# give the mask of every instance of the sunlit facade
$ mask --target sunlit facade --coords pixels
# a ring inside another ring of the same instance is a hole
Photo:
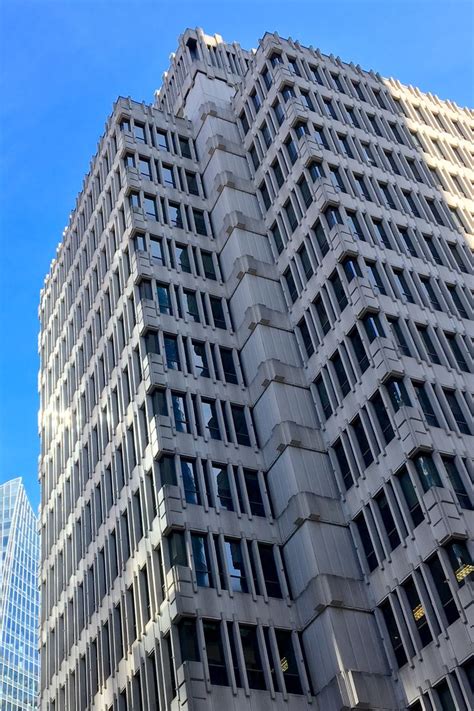
[[[38,633],[39,615],[39,598],[38,573],[40,560],[39,539],[36,517],[27,498],[21,478],[17,478],[0,485],[0,711],[28,711],[37,708],[39,673]]]
[[[472,540],[473,364],[472,355],[473,113],[274,34],[266,34],[252,53],[199,31],[185,31],[153,105],[118,98],[42,290],[40,349],[42,533],[41,709],[204,711],[340,709],[467,711],[472,704]]]

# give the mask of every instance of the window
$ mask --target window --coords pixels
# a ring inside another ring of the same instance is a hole
[[[365,237],[360,223],[357,214],[354,212],[346,210],[347,220],[347,224],[351,233],[355,239],[365,241]]]
[[[296,96],[293,87],[290,85],[284,85],[281,91],[282,96],[286,104],[287,101],[292,98],[296,98]]]
[[[190,142],[188,138],[182,136],[178,136],[178,140],[181,153],[182,157],[191,159],[192,158],[190,146]]]
[[[239,625],[240,631],[240,635],[248,684],[250,688],[261,689],[266,689],[265,679],[261,660],[256,626]]]
[[[203,620],[203,624],[204,636],[206,647],[207,660],[211,684],[220,685],[229,685],[221,634],[221,624],[217,622]]]
[[[321,375],[319,375],[314,382],[321,403],[321,407],[324,415],[324,418],[327,419],[333,414],[332,406],[328,396],[327,390]]]
[[[354,156],[349,143],[347,136],[342,134],[342,135],[338,134],[338,138],[341,146],[343,154],[352,159]]]
[[[442,485],[438,471],[432,459],[432,455],[423,453],[416,456],[414,460],[415,467],[421,481],[424,492],[428,491],[432,486],[442,487]]]
[[[373,220],[373,224],[375,228],[377,240],[381,243],[380,244],[388,249],[392,249],[392,246],[388,237],[387,233],[383,224],[380,220]]]
[[[356,258],[349,257],[344,260],[343,265],[344,272],[346,276],[348,282],[350,283],[354,277],[360,277],[362,276],[358,262]]]
[[[329,230],[337,224],[344,224],[338,208],[331,206],[325,210],[324,215],[328,224]]]
[[[407,661],[406,655],[394,613],[393,612],[392,607],[388,599],[380,605],[380,609],[383,615],[385,623],[392,646],[396,661],[399,667],[403,666]]]
[[[454,304],[461,318],[465,318],[465,319],[469,318],[468,313],[459,295],[455,286],[453,285],[447,285],[447,288],[450,294]]]
[[[189,319],[194,322],[199,323],[200,319],[197,297],[196,292],[187,290],[183,290],[183,294],[185,306],[186,314]]]
[[[259,187],[260,192],[264,205],[267,210],[269,209],[271,205],[271,201],[269,193],[265,183],[263,181]]]
[[[145,126],[136,122],[134,124],[134,134],[135,138],[138,142],[145,143],[146,143]]]
[[[435,310],[441,311],[442,310],[429,277],[420,277],[420,280],[425,290],[426,295],[428,302],[432,307]]]
[[[168,151],[169,150],[168,143],[168,138],[166,132],[161,130],[157,129],[157,140],[158,148],[162,150]]]
[[[474,572],[474,566],[472,560],[465,542],[460,540],[455,540],[445,546],[446,551],[456,579],[460,586],[464,585],[466,578]]]
[[[331,284],[339,307],[342,313],[348,303],[347,297],[342,283],[337,272],[334,272],[331,276],[329,280]]]
[[[308,167],[309,173],[313,182],[320,178],[325,177],[324,169],[322,163],[318,161],[311,161]]]
[[[375,313],[368,313],[363,319],[364,326],[369,340],[371,342],[378,337],[385,337],[385,333],[380,322],[379,315]]]
[[[272,165],[272,168],[278,188],[281,188],[285,181],[284,177],[279,161],[276,159]]]
[[[340,471],[343,481],[345,489],[349,490],[354,483],[354,478],[351,471],[350,466],[345,453],[343,445],[340,439],[334,443],[333,448],[339,467]]]
[[[349,340],[351,343],[357,362],[362,373],[368,368],[369,364],[369,360],[366,351],[359,333],[357,329],[354,329],[349,335]]]
[[[330,323],[328,315],[326,309],[320,296],[318,295],[313,303],[318,317],[321,329],[324,335],[328,333],[330,329]]]
[[[431,559],[427,561],[427,566],[430,572],[442,607],[446,616],[448,625],[455,621],[460,616],[455,602],[449,581],[447,579],[438,555],[435,554]]]
[[[434,688],[436,692],[442,711],[456,711],[457,705],[454,701],[447,681],[445,678],[443,681],[437,684]]]
[[[155,389],[152,393],[152,404],[153,414],[156,416],[168,416],[168,410],[165,391],[164,389]]]
[[[135,192],[131,192],[129,195],[130,208],[131,206],[132,210],[134,209],[139,209],[141,206],[141,201],[139,193]]]
[[[309,255],[304,243],[298,252],[305,276],[308,281],[311,278],[314,272],[309,256]]]
[[[163,254],[163,246],[161,241],[158,237],[150,236],[150,250],[152,258],[157,260],[160,264],[164,264],[165,260]]]
[[[336,120],[338,119],[338,117],[332,102],[330,99],[324,99],[323,103],[324,103],[326,114],[329,118]]]
[[[194,341],[194,339],[191,343],[191,353],[192,359],[196,373],[198,376],[209,378],[210,376],[206,351],[205,344],[202,342]]]
[[[405,298],[409,303],[415,303],[404,274],[403,271],[395,270],[393,272],[395,281],[398,288],[399,293],[401,297]]]
[[[433,638],[426,617],[426,613],[419,596],[413,578],[409,577],[402,585],[407,597],[408,603],[410,606],[414,624],[417,629],[420,636],[421,646],[424,647],[431,642]]]
[[[352,125],[356,128],[360,128],[360,124],[358,119],[354,108],[346,106],[346,111],[350,121]]]
[[[454,491],[461,507],[465,509],[471,510],[474,508],[457,467],[455,459],[451,457],[443,457],[443,463]]]
[[[205,279],[206,278],[213,280],[217,280],[217,276],[212,253],[207,251],[201,250],[201,256]]]
[[[212,463],[211,469],[216,491],[217,502],[220,507],[230,511],[234,510],[232,495],[227,468],[226,466]]]
[[[399,228],[398,231],[402,241],[402,243],[409,255],[413,257],[417,257],[418,255],[416,249],[414,245],[407,229],[403,228]]]
[[[259,483],[258,473],[244,468],[243,473],[245,485],[249,502],[251,514],[258,516],[266,516]]]
[[[262,569],[267,595],[270,597],[282,598],[283,597],[275,559],[273,546],[268,544],[260,543],[259,542],[258,547]]]
[[[165,314],[172,315],[172,308],[170,292],[169,286],[161,283],[157,283],[157,291],[159,307],[160,314]]]
[[[406,356],[411,356],[410,348],[407,342],[403,331],[398,319],[393,319],[388,319],[391,326],[396,343],[402,354]]]
[[[386,206],[391,209],[396,209],[396,205],[390,188],[388,184],[384,183],[378,183],[380,189]]]
[[[324,129],[323,128],[315,127],[314,130],[314,137],[317,143],[321,146],[327,150],[329,150],[329,146]]]
[[[392,513],[384,490],[375,497],[375,501],[378,507],[380,515],[387,537],[390,546],[390,550],[394,550],[400,543],[400,539]]]
[[[238,382],[237,374],[236,372],[232,349],[229,349],[221,346],[219,348],[222,364],[224,375],[226,382],[231,383],[237,384]]]
[[[298,324],[300,333],[306,353],[306,354],[309,359],[314,352],[314,347],[310,333],[308,327],[304,318]]]
[[[176,188],[176,184],[173,170],[173,166],[169,165],[163,164],[161,169],[163,182],[164,184],[173,188]]]
[[[290,58],[288,60],[288,65],[291,73],[297,76],[301,76],[301,73],[296,59]]]
[[[416,491],[414,487],[409,473],[405,466],[397,475],[404,498],[414,527],[418,526],[423,521],[424,517],[418,498]]]
[[[221,436],[217,414],[216,404],[215,401],[202,400],[202,412],[205,431],[206,435],[211,439],[221,440]]]
[[[145,349],[147,354],[153,353],[158,355],[160,352],[158,334],[158,332],[153,330],[147,330],[144,335]]]
[[[377,568],[378,562],[376,554],[364,515],[361,513],[355,520],[359,536],[361,540],[370,573]]]
[[[279,126],[281,126],[284,120],[285,115],[282,107],[278,101],[273,104],[273,109],[275,117]]]
[[[365,199],[370,200],[371,198],[364,177],[361,175],[354,175],[354,179],[359,196]]]
[[[193,559],[197,585],[201,587],[213,587],[212,573],[207,541],[207,536],[193,533],[191,536]]]
[[[166,358],[166,362],[169,369],[181,370],[181,366],[178,345],[177,336],[164,335],[164,342]]]
[[[264,122],[261,127],[260,129],[263,140],[266,147],[267,148],[271,147],[272,141],[272,137],[270,131],[266,122]]]
[[[288,199],[283,208],[285,212],[291,232],[295,232],[294,231],[298,225],[298,221],[296,215],[293,205],[290,199]]]
[[[172,392],[171,396],[175,427],[177,431],[186,433],[190,432],[185,396],[178,393]]]
[[[340,172],[338,168],[334,166],[329,166],[329,176],[332,184],[336,192],[346,192],[344,183]]]
[[[183,486],[185,494],[185,499],[187,503],[199,505],[201,504],[201,497],[197,474],[195,461],[181,458],[181,473],[183,482]]]
[[[188,192],[193,195],[199,195],[199,188],[197,179],[196,174],[186,171],[185,173]]]
[[[412,383],[422,410],[425,417],[429,426],[435,427],[439,427],[439,423],[429,397],[427,393],[426,388],[424,383]]]
[[[354,433],[359,446],[360,452],[366,468],[372,463],[374,458],[361,420],[359,417],[356,417],[351,424]]]
[[[388,444],[394,437],[394,433],[387,410],[380,393],[376,393],[370,400],[379,424],[385,444]]]
[[[156,201],[154,196],[144,195],[144,204],[145,214],[149,217],[154,220],[158,220],[158,215]]]
[[[243,559],[240,540],[225,539],[224,545],[227,570],[230,578],[231,588],[234,592],[239,592],[248,593],[248,585],[244,562]]]
[[[222,329],[227,329],[222,302],[221,298],[210,296],[210,305],[215,327]]]
[[[278,650],[279,660],[279,664],[282,672],[287,693],[298,694],[303,694],[293,643],[291,631],[285,630],[275,629],[275,634]]]
[[[404,406],[412,406],[403,381],[395,378],[391,378],[384,384],[389,395],[394,410],[397,411]]]
[[[375,263],[371,262],[366,262],[366,264],[369,281],[375,293],[378,294],[386,295],[386,291],[384,283],[381,277],[377,267]]]
[[[283,275],[285,281],[288,292],[292,303],[294,303],[298,297],[298,293],[294,279],[289,267]]]
[[[182,218],[181,209],[180,205],[170,202],[168,209],[169,218],[171,226],[177,227],[178,228],[183,229],[184,226]]]
[[[193,618],[184,618],[179,622],[178,627],[181,655],[182,661],[200,661],[200,657],[197,633],[196,632],[196,620]]]
[[[323,228],[319,221],[313,228],[315,239],[321,253],[321,256],[324,257],[328,253],[329,249],[329,245]]]
[[[362,152],[363,150],[363,156],[368,165],[372,166],[376,165],[376,161],[373,154],[371,146],[369,143],[361,142]]]
[[[308,207],[310,206],[313,200],[312,194],[310,190],[309,185],[303,175],[298,182],[298,186],[305,206]]]
[[[309,92],[306,92],[301,90],[300,93],[301,100],[305,107],[311,111],[314,111],[314,106],[311,98]]]
[[[277,252],[279,253],[280,255],[284,248],[284,246],[279,228],[276,222],[274,224],[271,229],[271,231]]]
[[[402,191],[409,208],[412,213],[414,217],[420,218],[421,216],[414,199],[412,193],[408,191]]]
[[[187,245],[182,245],[177,243],[175,248],[176,254],[176,260],[177,264],[183,272],[191,273],[191,266],[188,249]]]
[[[238,444],[246,446],[251,446],[250,438],[247,427],[245,415],[245,407],[231,404],[231,412],[237,440]]]
[[[451,411],[457,426],[462,434],[471,434],[471,431],[465,418],[464,414],[460,405],[457,397],[455,391],[443,389],[443,392]]]
[[[193,207],[192,210],[195,227],[197,234],[205,236],[207,235],[207,230],[204,212]]]
[[[302,121],[298,121],[294,126],[294,130],[298,138],[301,138],[306,135],[309,135],[309,130],[306,122]]]
[[[261,104],[260,98],[256,90],[252,90],[254,91],[250,94],[250,98],[254,107],[256,114],[259,111]]]

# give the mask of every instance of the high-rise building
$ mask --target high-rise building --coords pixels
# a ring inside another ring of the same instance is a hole
[[[40,547],[37,519],[28,500],[21,478],[15,478],[0,485],[0,711],[29,711],[36,708],[39,688],[39,672],[40,660],[38,650],[40,598],[38,582],[40,559]]]
[[[473,699],[472,614],[473,453],[472,258],[468,244],[474,234],[472,112],[274,34],[266,34],[252,53],[199,31],[185,31],[153,105],[118,98],[42,291],[40,308],[42,541],[41,708],[46,711],[131,710],[406,709],[414,711],[467,711]]]

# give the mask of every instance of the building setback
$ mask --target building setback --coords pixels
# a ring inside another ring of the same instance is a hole
[[[38,584],[38,572],[40,561],[40,548],[37,519],[28,500],[21,478],[16,478],[0,484],[0,711],[29,711],[37,708],[40,661],[38,651],[40,598]]]
[[[472,467],[472,257],[468,246],[474,232],[472,112],[274,34],[266,34],[252,53],[197,30],[185,30],[153,105],[118,98],[42,290],[40,350],[42,528],[41,710],[203,710],[404,709],[415,711],[467,711],[472,704],[472,559],[469,552],[473,530]]]

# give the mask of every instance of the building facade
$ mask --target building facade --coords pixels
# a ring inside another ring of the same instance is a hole
[[[472,112],[273,34],[266,34],[252,53],[199,31],[185,31],[153,104],[117,100],[40,297],[40,352],[42,529],[41,710],[224,709],[410,709],[414,711],[465,711],[472,706],[473,476],[472,237],[474,232]]]
[[[40,550],[37,519],[28,500],[21,478],[16,478],[0,485],[0,711],[28,711],[36,708],[39,686],[39,669],[40,661],[38,652],[40,599],[38,581]]]

